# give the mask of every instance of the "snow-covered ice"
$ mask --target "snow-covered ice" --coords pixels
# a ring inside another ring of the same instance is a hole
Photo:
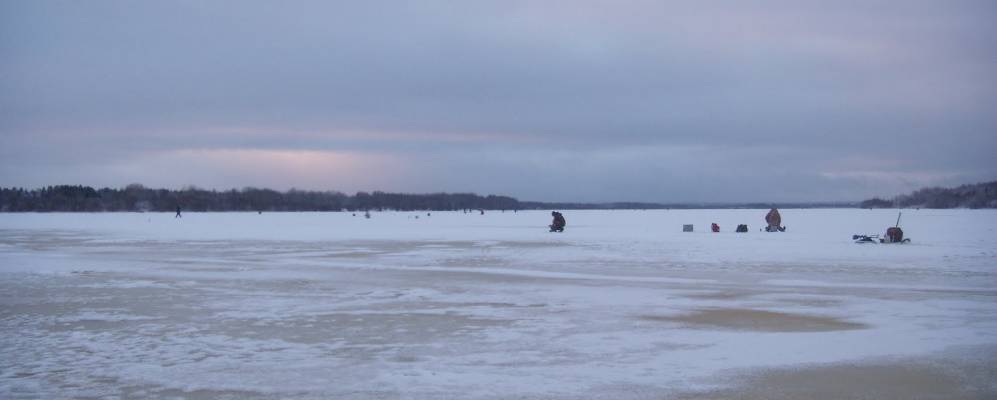
[[[997,212],[990,210],[904,210],[902,225],[911,245],[857,245],[850,240],[852,234],[881,234],[896,221],[896,210],[781,210],[787,233],[760,233],[765,210],[566,211],[567,231],[548,233],[549,212],[382,212],[369,219],[347,213],[187,213],[179,220],[172,213],[0,214],[0,398],[481,398],[691,398],[750,392],[750,377],[777,370],[772,382],[809,380],[803,371],[848,366],[887,375],[926,363],[927,377],[954,382],[943,397],[986,397],[996,395],[997,322]],[[738,223],[749,224],[749,233],[733,233]],[[902,381],[916,389],[920,374]],[[695,224],[695,233],[682,233],[682,224]],[[722,233],[708,232],[712,221],[721,225]],[[841,370],[825,369],[826,376],[843,376]]]

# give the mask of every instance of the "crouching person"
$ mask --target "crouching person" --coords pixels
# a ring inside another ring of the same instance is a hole
[[[550,232],[563,232],[566,224],[566,221],[561,213],[554,211],[552,211],[553,220],[550,226]]]
[[[766,232],[784,232],[786,228],[783,226],[781,226],[781,216],[779,212],[776,208],[771,208],[765,218],[767,225],[765,229]]]

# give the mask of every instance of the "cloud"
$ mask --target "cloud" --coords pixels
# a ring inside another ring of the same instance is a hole
[[[757,195],[791,199],[857,198],[918,182],[960,183],[960,179],[994,179],[997,115],[990,110],[997,101],[997,29],[993,2],[862,2],[756,1],[729,3],[559,1],[364,3],[310,2],[242,2],[238,7],[210,2],[139,3],[99,1],[85,4],[53,2],[2,3],[0,13],[0,181],[40,186],[74,177],[72,170],[132,162],[136,154],[171,154],[186,151],[300,152],[383,154],[405,163],[408,176],[369,176],[390,190],[474,190],[541,199],[740,200],[783,173],[787,187]],[[163,181],[156,168],[103,169],[106,182]],[[226,186],[224,181],[283,186],[280,180],[222,171],[210,184]],[[281,177],[317,189],[336,182],[312,176],[287,174]],[[897,160],[892,168],[876,169],[855,160]],[[881,181],[908,182],[876,186],[859,177],[878,170]],[[202,174],[191,173],[184,183],[207,185]],[[222,163],[208,164],[202,170],[228,171]]]
[[[407,174],[402,162],[389,155],[365,152],[295,150],[227,149],[182,149],[178,150],[138,152],[122,157],[89,163],[75,162],[65,165],[34,165],[22,164],[9,167],[3,177],[11,184],[22,185],[49,173],[38,171],[40,166],[57,171],[61,180],[49,184],[65,183],[117,187],[124,186],[124,182],[139,182],[155,187],[179,188],[190,185],[202,187],[224,189],[260,186],[282,190],[294,188],[328,190],[360,190],[373,186],[393,187],[396,179],[403,179]]]

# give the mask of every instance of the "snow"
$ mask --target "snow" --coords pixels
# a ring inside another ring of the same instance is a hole
[[[905,210],[901,224],[912,243],[903,245],[854,245],[851,234],[881,234],[896,221],[896,211],[782,209],[786,233],[760,232],[766,210],[565,211],[566,233],[548,233],[549,211],[463,212],[381,212],[368,219],[348,213],[187,213],[177,220],[172,213],[0,214],[0,398],[122,397],[253,398],[494,398],[659,397],[722,386],[726,372],[947,354],[953,349],[997,345],[997,212],[990,210]],[[732,232],[740,222],[750,225],[749,233]],[[708,232],[712,221],[721,225],[722,233]],[[682,224],[695,224],[695,232],[682,233]]]

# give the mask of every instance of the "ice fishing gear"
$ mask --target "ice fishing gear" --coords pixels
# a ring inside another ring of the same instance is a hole
[[[880,243],[908,243],[912,240],[909,238],[904,238],[904,234],[902,230],[898,227],[892,227],[887,229],[886,234],[884,238],[880,238]]]
[[[899,226],[902,214],[902,212],[900,212],[896,223],[894,227],[889,227],[886,231],[884,237],[880,237],[880,235],[853,235],[852,240],[859,244],[874,243],[892,244],[893,243],[902,244],[911,242],[911,238],[905,238],[903,230]]]
[[[886,232],[885,237],[880,239],[880,243],[908,243],[911,241],[910,238],[904,238],[904,234],[902,230],[899,226],[902,214],[902,211],[898,212],[898,216],[897,221],[894,227],[888,228]]]

